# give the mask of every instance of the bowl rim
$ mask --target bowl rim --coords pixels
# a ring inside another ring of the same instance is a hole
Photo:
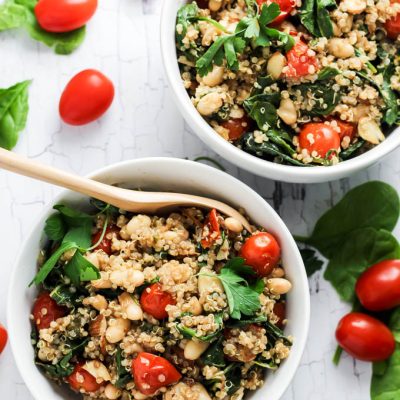
[[[160,42],[164,68],[174,99],[186,121],[203,142],[227,160],[252,173],[271,179],[297,183],[307,183],[324,182],[339,179],[350,175],[358,171],[366,168],[377,162],[400,146],[400,127],[396,128],[390,133],[391,139],[387,137],[385,141],[355,158],[330,166],[299,167],[280,164],[262,159],[242,150],[225,140],[213,130],[194,107],[182,83],[177,62],[175,40],[171,32],[171,27],[175,32],[175,24],[176,10],[169,0],[163,0],[161,9]]]
[[[118,162],[96,170],[86,175],[88,178],[96,179],[103,174],[103,178],[107,174],[112,177],[113,171],[122,168],[128,168],[137,165],[145,166],[148,163],[171,163],[177,166],[194,166],[199,169],[203,169],[205,174],[211,170],[224,179],[230,181],[234,185],[240,185],[245,192],[260,200],[265,203],[265,207],[281,221],[281,227],[285,236],[285,241],[294,251],[294,255],[299,266],[304,266],[298,272],[296,269],[296,280],[301,282],[303,287],[304,305],[303,323],[301,326],[301,339],[296,341],[297,351],[289,357],[287,361],[290,361],[290,368],[285,375],[281,376],[279,382],[281,383],[277,399],[279,399],[287,389],[292,381],[297,370],[304,352],[308,336],[310,321],[310,298],[308,281],[303,262],[299,251],[293,237],[285,223],[273,207],[254,190],[247,185],[236,178],[224,172],[210,166],[189,160],[180,159],[168,157],[146,157],[136,159]],[[26,246],[34,240],[38,240],[34,236],[36,229],[46,215],[51,212],[53,205],[60,201],[69,194],[74,192],[70,190],[63,189],[46,204],[37,216],[23,241],[16,259],[12,267],[10,279],[8,284],[7,307],[7,324],[9,331],[10,344],[12,352],[18,371],[33,397],[37,400],[41,400],[42,395],[37,388],[36,382],[30,375],[24,364],[18,348],[19,342],[14,334],[14,321],[17,317],[13,311],[13,300],[14,294],[12,290],[15,286],[16,281],[19,279],[18,268],[22,263],[24,253]],[[42,379],[46,379],[44,375]]]

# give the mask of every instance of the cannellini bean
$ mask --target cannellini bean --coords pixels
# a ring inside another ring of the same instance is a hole
[[[215,276],[206,276],[201,274],[204,273],[209,275],[214,273],[210,271],[210,270],[206,268],[202,268],[199,275],[198,280],[198,288],[200,296],[207,293],[210,293],[214,291],[222,293],[224,292],[223,286],[220,280]]]
[[[211,71],[206,75],[204,77],[200,78],[200,80],[203,84],[207,86],[212,87],[219,85],[223,80],[224,71],[224,67],[220,66],[214,65],[212,71]]]
[[[271,277],[276,278],[281,278],[285,276],[285,270],[284,272],[283,268],[277,267],[273,269],[271,273]]]
[[[106,335],[105,333],[106,338],[109,343],[116,343],[122,340],[123,339],[130,328],[130,321],[126,319],[120,318],[110,321],[109,326],[106,331]]]
[[[96,267],[99,268],[99,262],[97,254],[97,252],[92,252],[90,253],[86,253],[84,256],[86,259]]]
[[[203,309],[201,304],[198,298],[196,297],[192,297],[189,301],[189,307],[190,305],[189,311],[194,315],[199,315],[202,313]]]
[[[128,319],[134,321],[143,320],[143,312],[140,306],[132,297],[129,293],[125,292],[118,297],[118,299],[120,304]]]
[[[112,286],[112,282],[110,281],[108,272],[102,271],[100,271],[100,275],[101,275],[100,279],[91,281],[91,285],[93,288],[100,289],[104,289],[111,288]]]
[[[122,394],[121,390],[116,387],[110,383],[107,385],[104,390],[104,394],[107,399],[113,400],[118,399],[121,395]]]
[[[132,235],[138,231],[138,230],[142,230],[145,228],[149,228],[151,225],[151,219],[149,216],[140,214],[133,217],[132,218],[126,226],[125,232],[129,234],[127,235]]]
[[[362,118],[368,116],[368,115],[370,108],[368,105],[364,104],[360,104],[352,108],[353,114],[353,122],[357,122]]]
[[[209,0],[208,7],[210,10],[210,11],[214,12],[218,11],[221,7],[223,2],[223,0]]]
[[[125,270],[116,270],[111,272],[110,277],[110,281],[114,284],[118,286],[125,287],[138,287],[144,283],[144,276],[143,272],[138,270],[127,269]]]
[[[347,39],[337,38],[333,38],[329,40],[328,47],[328,51],[336,57],[341,58],[348,58],[354,56],[354,47],[349,43]]]
[[[359,136],[368,142],[376,145],[385,140],[385,137],[376,121],[368,117],[364,117],[359,120],[358,125],[358,132]]]
[[[106,381],[110,381],[111,379],[110,373],[104,364],[98,360],[91,360],[93,361],[88,361],[84,364],[82,368],[84,369],[88,372],[94,377],[95,377],[97,382],[100,383]]]
[[[288,125],[291,125],[296,123],[297,119],[297,112],[293,101],[289,98],[285,98],[281,100],[280,105],[277,111],[278,116]]]
[[[267,72],[273,79],[277,79],[281,76],[282,72],[283,69],[286,64],[286,59],[284,55],[279,52],[275,52],[270,58],[268,61],[267,66]]]
[[[340,6],[342,10],[350,14],[356,15],[361,13],[365,11],[367,4],[366,0],[343,0]]]
[[[184,351],[184,357],[188,360],[196,360],[206,351],[209,346],[209,343],[205,342],[190,340],[189,340],[186,345]]]
[[[288,293],[291,289],[292,288],[292,284],[286,279],[282,278],[272,278],[267,280],[267,287],[270,291],[272,294],[276,294],[280,295]]]
[[[219,110],[222,107],[223,103],[223,101],[220,93],[215,92],[211,92],[202,97],[199,101],[197,105],[197,109],[200,114],[204,116],[209,116],[213,114]]]
[[[239,233],[243,230],[243,226],[240,221],[232,217],[229,217],[224,220],[225,227],[229,230],[235,233]]]
[[[105,297],[101,295],[96,295],[84,299],[83,302],[84,305],[90,305],[97,310],[100,311],[107,309],[108,305],[108,303]]]

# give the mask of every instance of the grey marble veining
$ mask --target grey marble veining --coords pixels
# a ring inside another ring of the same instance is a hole
[[[18,31],[0,33],[0,87],[6,87],[25,79],[34,79],[30,91],[30,111],[27,127],[14,151],[32,158],[82,175],[113,162],[147,156],[167,156],[193,159],[198,156],[213,156],[226,167],[228,172],[242,180],[256,190],[276,209],[293,232],[303,234],[309,232],[318,216],[341,197],[350,188],[366,180],[382,179],[400,189],[400,151],[393,153],[381,163],[346,180],[316,185],[283,184],[256,177],[219,158],[195,136],[184,122],[174,104],[164,76],[159,48],[159,22],[160,0],[100,0],[100,7],[95,17],[88,27],[87,37],[81,48],[71,56],[56,56],[51,50],[31,40],[24,32]],[[344,356],[338,369],[331,360],[335,347],[334,332],[338,319],[347,311],[348,306],[340,302],[330,285],[318,273],[310,279],[312,314],[309,340],[299,370],[282,400],[369,400],[370,366]],[[10,271],[21,244],[44,205],[52,199],[59,189],[45,184],[0,171],[0,249],[2,256],[0,271],[0,321],[5,322],[5,304]],[[90,125],[76,129],[62,124],[58,116],[58,102],[61,91],[72,75],[84,68],[99,68],[114,81],[116,88],[115,101],[106,116]],[[0,394],[10,400],[32,400],[17,370],[9,347],[0,358]]]

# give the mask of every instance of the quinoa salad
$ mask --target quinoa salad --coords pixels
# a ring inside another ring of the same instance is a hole
[[[97,201],[92,201],[92,213],[87,213],[62,204],[54,206],[56,212],[47,219],[44,231],[48,239],[39,257],[39,269],[31,284],[38,286],[38,294],[33,304],[31,317],[32,327],[31,339],[35,354],[35,362],[52,381],[68,386],[85,399],[232,400],[239,400],[263,385],[267,370],[276,370],[289,355],[293,339],[283,333],[286,322],[286,295],[292,288],[282,265],[280,244],[273,235],[255,226],[252,233],[246,231],[238,220],[219,214],[216,210],[206,211],[196,208],[182,208],[168,215],[159,216],[128,213]]]
[[[400,60],[399,56],[400,4],[397,0],[260,0],[198,0],[182,6],[178,11],[176,25],[176,41],[178,61],[183,83],[196,109],[215,131],[226,140],[248,153],[273,162],[297,166],[333,165],[355,157],[378,145],[399,124]]]

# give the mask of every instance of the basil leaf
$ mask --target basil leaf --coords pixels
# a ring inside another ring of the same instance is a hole
[[[48,275],[52,270],[58,261],[61,256],[67,251],[78,248],[78,244],[70,242],[66,242],[61,244],[60,246],[43,265],[40,269],[37,274],[32,281],[29,286],[33,284],[39,285],[45,280]]]
[[[76,251],[72,259],[68,262],[64,268],[65,274],[70,278],[72,283],[76,286],[79,286],[81,282],[95,280],[100,278],[100,274],[98,269],[83,256],[80,251]]]
[[[300,252],[304,263],[306,268],[307,276],[311,276],[317,271],[321,269],[323,265],[323,261],[318,258],[315,251],[311,249],[301,249]]]
[[[0,147],[10,150],[15,146],[18,140],[18,133],[25,128],[29,108],[28,103],[28,88],[31,82],[32,81],[24,81],[6,89],[0,89]]]
[[[333,249],[332,257],[328,265],[324,276],[326,280],[330,281],[333,286],[342,299],[349,302],[353,301],[355,295],[354,290],[356,282],[360,274],[370,266],[382,260],[400,258],[400,249],[399,244],[394,236],[389,232],[385,230],[377,230],[371,227],[365,227],[357,230],[346,233],[344,241]]]
[[[0,31],[2,31],[21,27],[25,24],[27,17],[26,9],[19,5],[11,2],[7,2],[0,5]]]
[[[58,241],[63,239],[67,231],[67,228],[65,223],[61,215],[59,214],[54,214],[47,218],[47,219],[45,223],[45,227],[44,229],[45,233],[50,240]]]

